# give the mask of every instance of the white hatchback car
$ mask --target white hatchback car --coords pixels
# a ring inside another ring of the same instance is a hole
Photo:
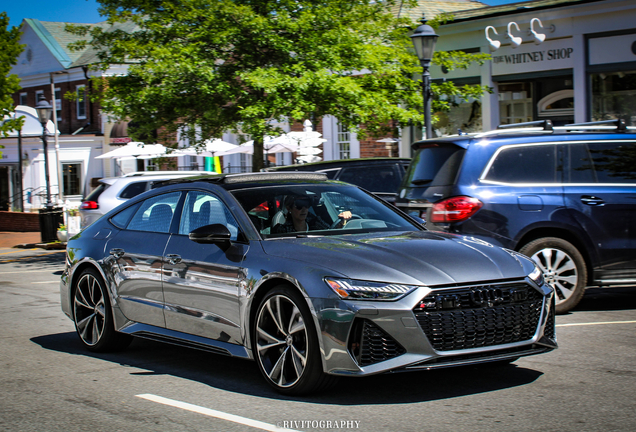
[[[79,207],[79,211],[81,218],[81,228],[83,229],[95,222],[103,215],[129,199],[151,189],[154,183],[166,180],[191,176],[196,176],[216,174],[215,172],[207,171],[149,171],[130,173],[120,177],[103,178],[99,180],[99,186],[86,196]]]

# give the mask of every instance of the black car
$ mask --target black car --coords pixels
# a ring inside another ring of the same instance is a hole
[[[476,237],[530,256],[544,272],[544,277],[557,291],[557,312],[568,312],[579,302],[587,286],[636,285],[636,127],[626,127],[624,121],[598,122],[554,127],[548,120],[507,126],[491,132],[420,141],[413,144],[414,158],[400,190],[396,205],[410,214],[426,219],[427,228]]]
[[[308,171],[325,173],[329,179],[347,182],[358,186],[379,196],[389,202],[394,202],[399,187],[411,160],[410,158],[377,157],[379,158],[345,159],[268,168],[264,171]]]
[[[391,205],[354,185],[331,181],[320,173],[254,173],[173,180],[126,202],[71,239],[67,246],[66,266],[61,281],[61,309],[73,320],[80,339],[89,350],[104,351],[123,348],[136,336],[204,350],[220,354],[255,360],[266,381],[280,393],[301,394],[325,388],[339,376],[363,376],[391,371],[423,370],[488,362],[509,362],[523,356],[548,352],[556,347],[553,289],[545,283],[537,266],[527,257],[474,238],[429,231]],[[288,215],[279,220],[283,206]]]

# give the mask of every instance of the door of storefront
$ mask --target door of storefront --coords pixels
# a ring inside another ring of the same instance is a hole
[[[500,120],[500,124],[510,124],[529,121],[549,119],[556,125],[562,125],[574,122],[574,95],[572,75],[545,77],[538,79],[530,79],[499,83],[498,88]]]

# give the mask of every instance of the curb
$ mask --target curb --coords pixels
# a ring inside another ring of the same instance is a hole
[[[14,248],[31,249],[35,248],[39,248],[49,250],[62,250],[66,249],[66,243],[61,243],[57,242],[55,243],[27,243],[19,244],[12,247]]]

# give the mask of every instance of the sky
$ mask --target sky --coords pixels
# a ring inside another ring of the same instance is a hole
[[[97,11],[98,5],[97,0],[2,0],[3,5],[0,7],[0,11],[6,12],[10,19],[9,28],[20,25],[24,18],[34,18],[43,21],[65,22],[78,23],[96,23],[104,20]],[[491,5],[496,5],[514,3],[522,0],[480,0],[484,3]]]

